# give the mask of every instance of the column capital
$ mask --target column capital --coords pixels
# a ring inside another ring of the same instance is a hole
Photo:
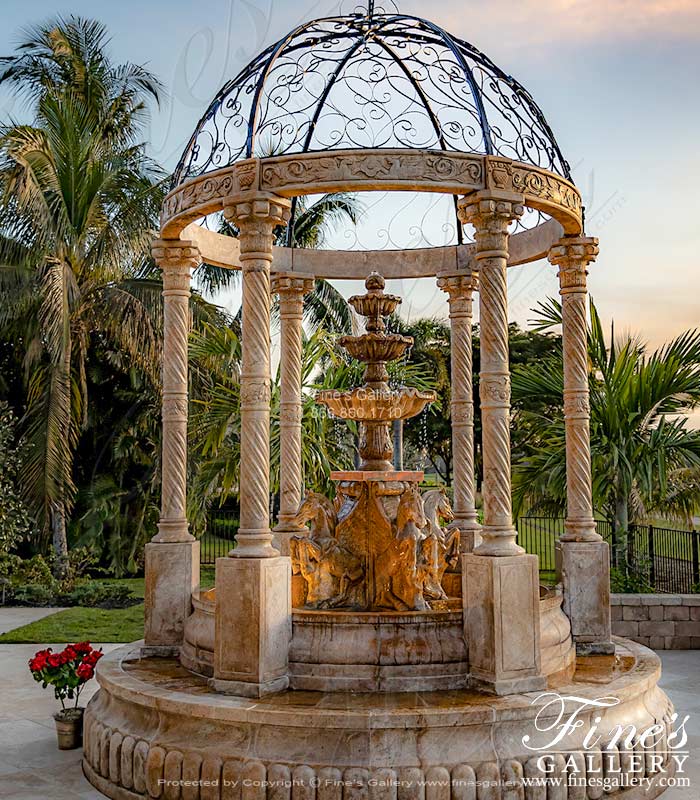
[[[478,227],[483,227],[487,224],[498,223],[507,227],[513,220],[519,218],[524,212],[524,196],[518,193],[492,190],[482,190],[467,195],[458,201],[458,217],[462,223],[471,223]]]
[[[450,301],[453,299],[458,299],[466,295],[470,294],[478,289],[478,272],[470,270],[466,271],[439,274],[437,278],[437,284],[440,289],[448,293]]]
[[[515,220],[519,219],[524,212],[523,196],[510,192],[498,192],[486,190],[468,195],[458,202],[458,217],[462,223],[470,223],[475,227],[476,259],[477,263],[488,258],[508,259],[508,227]]]
[[[151,253],[156,263],[164,273],[182,273],[186,272],[189,279],[189,270],[198,267],[202,260],[199,250],[191,241],[175,239],[155,239],[151,247]]]
[[[269,225],[273,227],[286,225],[290,219],[291,200],[268,192],[252,192],[234,195],[225,199],[223,211],[226,218],[239,225]]]
[[[304,295],[312,291],[314,287],[314,276],[305,273],[283,272],[279,272],[271,274],[271,288],[272,292],[282,295]]]
[[[588,273],[586,268],[588,264],[596,260],[599,250],[597,237],[563,237],[549,249],[548,258],[551,263],[559,268],[558,273],[561,293],[572,291],[586,291],[586,277]]]

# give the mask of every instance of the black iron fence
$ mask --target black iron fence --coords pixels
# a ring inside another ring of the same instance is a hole
[[[214,564],[217,558],[226,556],[233,547],[239,524],[239,512],[234,510],[216,510],[210,513],[206,532],[201,538],[201,564]]]
[[[657,592],[668,593],[691,593],[700,591],[700,532],[680,530],[647,525],[631,525],[626,537],[621,533],[614,532],[611,523],[606,520],[597,520],[597,530],[611,546],[611,566],[632,575],[639,584]],[[527,552],[539,555],[541,572],[550,573],[555,571],[555,543],[564,531],[564,522],[563,518],[523,516],[518,519],[518,542]]]

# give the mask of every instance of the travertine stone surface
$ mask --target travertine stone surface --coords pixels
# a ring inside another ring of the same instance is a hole
[[[551,800],[584,800],[579,786],[543,786],[541,781],[522,782],[521,777],[543,779],[543,753],[554,767],[553,776],[566,777],[564,754],[581,751],[584,739],[613,729],[620,721],[633,721],[639,730],[659,724],[658,750],[663,768],[670,764],[669,737],[675,728],[672,705],[658,686],[659,658],[641,646],[620,642],[620,658],[580,659],[577,681],[556,687],[562,695],[594,699],[613,696],[620,702],[609,710],[592,707],[578,716],[582,724],[552,748],[545,745],[553,739],[551,730],[534,724],[534,717],[552,697],[535,693],[507,698],[487,697],[468,691],[406,693],[383,695],[381,705],[364,695],[290,692],[260,700],[216,695],[208,691],[205,681],[166,659],[139,660],[127,647],[105,656],[98,665],[97,676],[101,689],[88,705],[85,716],[84,773],[96,788],[116,800],[181,798],[185,800],[380,800],[543,800],[545,787]],[[615,800],[646,800],[658,796],[664,786],[658,780],[664,775],[641,748],[635,765],[628,748],[603,738],[580,763],[582,778],[607,778],[612,784],[605,796]],[[623,788],[619,785],[640,774],[651,778],[651,787]]]
[[[469,649],[470,683],[474,688],[500,695],[514,694],[545,688],[546,680],[541,671],[538,560],[535,555],[523,555],[494,558],[472,554],[463,554],[463,594],[465,635]]]
[[[162,382],[163,386],[162,415],[163,424],[162,439],[162,488],[161,515],[158,533],[153,537],[154,542],[192,541],[193,537],[188,532],[186,513],[188,390],[188,338],[190,327],[189,299],[191,270],[200,263],[199,252],[190,242],[160,239],[153,242],[152,253],[163,274],[164,317]]]
[[[228,197],[240,193],[270,192],[283,197],[342,191],[422,191],[464,195],[483,190],[519,193],[528,206],[542,211],[558,220],[567,234],[578,235],[582,228],[581,194],[572,183],[550,171],[503,157],[440,151],[381,148],[269,156],[263,159],[252,158],[190,179],[173,189],[165,199],[161,215],[161,226],[165,236],[176,236],[191,222],[226,205]]]
[[[587,541],[600,542],[601,538],[596,529],[593,513],[591,478],[587,333],[587,304],[586,267],[598,255],[598,240],[592,237],[562,238],[550,251],[549,260],[558,267],[562,304],[562,333],[564,364],[564,411],[566,436],[567,514],[562,541]]]
[[[258,697],[285,689],[288,685],[288,652],[291,635],[291,569],[289,557],[272,558],[216,559],[216,574],[217,598],[215,616],[214,674],[211,687],[219,692],[249,697]]]
[[[225,205],[223,213],[239,227],[240,257],[243,275],[241,401],[240,486],[240,525],[236,548],[228,554],[238,558],[253,557],[274,557],[279,553],[272,545],[272,535],[269,524],[270,368],[270,270],[274,229],[288,222],[290,201],[272,195],[233,196]]]
[[[438,277],[438,286],[448,294],[449,314],[451,329],[451,400],[450,404],[453,458],[454,519],[450,526],[460,531],[460,552],[470,552],[481,543],[481,526],[478,522],[474,496],[475,487],[474,468],[474,422],[472,350],[473,293],[478,287],[477,274],[470,271],[444,275]]]
[[[170,648],[182,645],[185,622],[192,612],[192,594],[199,587],[200,559],[200,541],[191,541],[147,544],[145,550],[145,646],[153,653],[158,652],[153,648]]]
[[[584,542],[558,541],[556,547],[557,571],[563,586],[564,596],[563,608],[571,622],[573,638],[579,652],[594,653],[614,653],[611,630],[609,562],[609,544],[601,540]]]
[[[462,222],[471,224],[475,227],[476,257],[479,274],[481,355],[480,392],[482,427],[484,521],[482,529],[483,542],[473,552],[490,556],[509,556],[525,553],[516,543],[516,532],[513,525],[511,500],[510,415],[510,383],[508,337],[508,314],[506,270],[508,254],[508,226],[523,214],[522,196],[511,193],[480,192],[459,201],[459,217]]]
[[[439,276],[447,272],[473,268],[474,246],[471,242],[459,245],[419,248],[401,251],[391,250],[354,250],[332,251],[274,246],[271,272],[297,272],[331,280],[364,280],[370,271],[376,270],[388,280]],[[536,227],[513,234],[509,241],[509,268],[546,258],[551,246],[563,236],[563,228],[556,219],[549,219]],[[182,236],[195,242],[206,262],[223,268],[240,269],[240,246],[237,238],[219,234],[196,223],[190,223],[182,232]]]
[[[291,273],[277,273],[272,278],[272,291],[278,294],[281,324],[280,387],[280,506],[277,525],[274,531],[276,545],[282,555],[289,555],[289,540],[291,533],[300,531],[294,520],[302,495],[303,483],[301,450],[302,420],[301,385],[302,375],[303,297],[314,288],[313,277]]]
[[[445,611],[417,612],[393,612],[311,611],[298,608],[292,611],[292,640],[290,646],[290,688],[331,691],[424,691],[464,687],[468,676],[467,649],[464,636],[463,615],[452,600]],[[539,601],[542,671],[549,681],[570,676],[575,656],[568,617],[561,611],[562,597],[553,590],[541,588]],[[187,668],[206,676],[212,676],[215,633],[215,589],[193,594],[194,611],[185,624],[185,639],[180,652],[180,661]]]

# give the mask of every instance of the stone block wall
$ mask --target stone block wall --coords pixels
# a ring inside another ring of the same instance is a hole
[[[614,635],[625,637],[656,650],[669,650],[700,649],[700,594],[684,595],[644,594],[612,594],[611,599],[612,630]]]

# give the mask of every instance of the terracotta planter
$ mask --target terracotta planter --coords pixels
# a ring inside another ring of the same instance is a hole
[[[69,709],[63,709],[53,715],[55,722],[57,734],[58,746],[59,750],[69,750],[78,748],[82,746],[83,722],[84,708],[73,708]]]

